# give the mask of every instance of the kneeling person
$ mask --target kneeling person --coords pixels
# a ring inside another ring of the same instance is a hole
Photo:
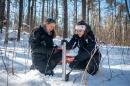
[[[53,70],[58,63],[61,60],[62,56],[61,58],[62,54],[61,51],[55,52],[56,47],[54,47],[53,39],[55,36],[55,31],[54,31],[56,23],[55,20],[54,20],[50,18],[48,18],[43,25],[40,26],[33,31],[30,36],[29,41],[31,48],[32,58],[32,62],[33,68],[34,66],[36,70],[37,69],[42,73],[46,75],[51,75],[55,74],[53,72]]]
[[[77,55],[72,63],[69,64],[70,68],[75,69],[84,70],[86,68],[87,64],[88,64],[87,72],[92,75],[95,75],[98,70],[100,61],[101,59],[101,53],[99,51],[98,47],[96,45],[95,37],[89,25],[84,22],[85,21],[80,21],[80,23],[79,21],[75,27],[75,33],[71,39],[67,44],[67,46],[66,46],[68,50],[72,49],[76,47],[78,47],[79,48],[78,55]],[[89,62],[89,64],[87,63]]]

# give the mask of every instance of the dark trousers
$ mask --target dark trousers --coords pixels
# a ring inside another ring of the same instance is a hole
[[[51,70],[53,70],[56,66],[62,59],[62,50],[56,50],[56,52],[54,52],[54,55],[53,53],[49,61],[48,62],[49,66],[48,64],[48,69]]]
[[[57,51],[52,54],[53,55],[49,54],[36,53],[32,53],[32,62],[35,68],[37,69],[42,73],[46,73],[48,71],[52,71],[60,61],[62,58],[62,51],[60,50]]]
[[[87,67],[87,72],[92,75],[95,75],[98,70],[100,61],[101,59],[101,53],[99,51],[98,49],[94,55],[90,61],[90,58],[91,58],[91,54],[87,53],[88,52],[83,52],[83,51],[79,53],[78,54],[75,58],[75,59],[70,65],[69,64],[70,68],[78,70],[85,70],[87,65],[88,64],[88,69]],[[88,63],[89,61],[91,62],[89,64]]]

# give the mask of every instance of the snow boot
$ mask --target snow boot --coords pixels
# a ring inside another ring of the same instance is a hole
[[[53,76],[54,74],[55,73],[51,70],[49,70],[45,72],[45,77],[46,75]]]
[[[36,69],[34,64],[32,64],[30,68],[30,70],[35,70]]]

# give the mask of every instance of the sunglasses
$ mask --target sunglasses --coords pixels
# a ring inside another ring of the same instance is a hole
[[[86,31],[84,30],[75,30],[76,33],[80,33]]]

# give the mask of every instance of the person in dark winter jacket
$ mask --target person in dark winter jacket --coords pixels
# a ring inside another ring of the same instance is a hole
[[[31,34],[29,39],[29,43],[31,47],[32,59],[32,64],[33,62],[32,66],[39,70],[42,73],[46,75],[52,75],[54,74],[53,70],[57,64],[61,59],[62,54],[61,51],[59,51],[55,53],[55,51],[56,47],[54,46],[53,39],[55,37],[55,33],[54,31],[56,23],[55,20],[54,20],[50,18],[49,18],[44,22],[46,23],[42,26],[40,26],[34,30]]]
[[[92,75],[95,75],[98,70],[101,57],[101,55],[97,46],[96,45],[95,37],[90,27],[87,23],[84,22],[86,21],[80,21],[80,23],[79,21],[75,27],[75,33],[71,39],[67,44],[67,46],[66,46],[68,50],[73,49],[76,47],[80,48],[79,49],[78,53],[73,62],[71,64],[70,62],[70,66],[69,64],[70,68],[75,69],[80,69],[84,70],[87,66],[88,63],[88,67],[87,72]]]

